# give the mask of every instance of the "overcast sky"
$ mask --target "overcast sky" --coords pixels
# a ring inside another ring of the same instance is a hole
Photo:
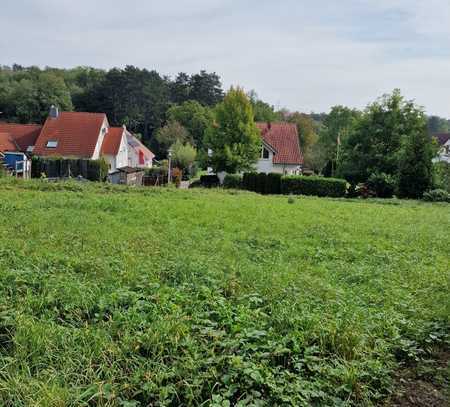
[[[399,87],[408,98],[414,99],[430,113],[450,117],[450,0],[152,0],[0,0],[0,64],[13,64],[66,67],[85,65],[107,68],[129,64],[156,70],[172,76],[181,71],[193,73],[203,69],[219,73],[226,88],[233,84],[242,86],[247,90],[254,89],[262,99],[276,106],[308,112],[328,111],[332,105],[342,104],[361,108],[382,94]]]

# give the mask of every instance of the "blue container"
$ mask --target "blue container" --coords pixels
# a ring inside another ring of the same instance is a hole
[[[27,159],[26,155],[22,153],[11,153],[7,152],[3,154],[5,155],[4,159],[4,163],[11,169],[16,171],[16,162],[21,161],[26,161]],[[23,171],[24,167],[23,163],[22,163],[17,166],[17,170],[19,171]]]

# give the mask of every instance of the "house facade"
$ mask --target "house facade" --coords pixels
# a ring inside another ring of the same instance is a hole
[[[439,146],[439,149],[438,156],[432,161],[437,162],[445,162],[450,163],[450,133],[446,133],[442,134],[437,134],[433,136],[437,142]]]
[[[0,123],[0,153],[15,149],[19,152],[44,157],[78,158],[96,160],[103,157],[108,164],[110,173],[115,173],[119,168],[131,167],[144,169],[152,167],[154,154],[124,127],[111,127],[105,114],[101,113],[69,112],[59,112],[57,108],[52,106],[50,113],[43,126],[25,125],[16,125],[4,123]]]
[[[256,165],[256,171],[260,173],[279,173],[289,175],[301,174],[304,161],[302,152],[300,146],[297,128],[295,124],[287,123],[256,123],[257,126],[261,133],[262,142],[261,155]]]

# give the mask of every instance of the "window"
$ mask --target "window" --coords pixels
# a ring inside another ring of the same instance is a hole
[[[58,144],[58,141],[50,140],[48,141],[47,142],[46,147],[49,148],[56,148]]]
[[[269,150],[264,147],[262,149],[262,158],[265,159],[269,159],[270,155]]]

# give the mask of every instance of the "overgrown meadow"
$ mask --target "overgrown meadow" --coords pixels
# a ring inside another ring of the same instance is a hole
[[[262,196],[247,192],[157,189],[137,190],[101,185],[0,181],[0,406],[160,406],[371,405],[382,404],[393,388],[393,373],[402,366],[431,358],[433,350],[450,346],[450,255],[449,250],[450,205],[415,202],[338,200],[299,197],[293,200],[283,196]]]

